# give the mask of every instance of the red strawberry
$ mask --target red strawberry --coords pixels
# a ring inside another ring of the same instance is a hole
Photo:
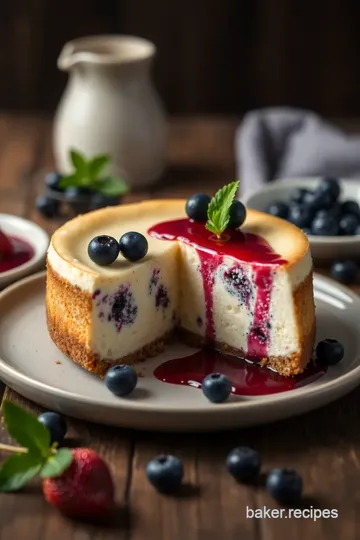
[[[0,257],[3,257],[11,254],[13,250],[11,242],[9,238],[0,230]]]
[[[96,452],[90,449],[82,448],[72,449],[73,460],[69,468],[65,470],[61,476],[53,478],[45,478],[43,481],[43,490],[46,500],[61,511],[72,517],[79,517],[83,518],[92,517],[101,517],[110,512],[114,507],[114,487],[111,475],[107,465]]]

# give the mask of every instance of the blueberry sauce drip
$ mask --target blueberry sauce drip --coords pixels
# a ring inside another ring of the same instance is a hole
[[[150,228],[148,233],[155,238],[166,240],[178,240],[195,248],[199,257],[205,302],[205,312],[206,338],[208,343],[213,343],[216,339],[213,311],[213,289],[217,272],[225,258],[232,258],[235,262],[234,266],[226,270],[222,277],[229,294],[236,294],[240,302],[249,307],[252,299],[254,300],[254,308],[253,319],[248,336],[248,347],[247,356],[260,359],[266,356],[270,332],[268,324],[270,320],[270,305],[273,280],[272,267],[288,263],[278,255],[263,238],[255,234],[243,232],[238,229],[227,230],[220,240],[208,231],[202,223],[194,222],[188,219],[177,220],[159,223]],[[253,291],[250,281],[242,270],[239,262],[251,263],[252,267],[255,286]]]

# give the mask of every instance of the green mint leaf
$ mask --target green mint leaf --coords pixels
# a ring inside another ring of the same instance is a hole
[[[80,175],[74,174],[70,174],[72,175],[63,176],[60,181],[60,187],[66,189],[64,188],[71,187],[76,187],[80,186],[82,181],[82,177]]]
[[[20,489],[40,472],[42,463],[38,456],[30,454],[15,454],[8,458],[1,467],[0,472],[0,492],[5,492],[16,491]]]
[[[73,459],[72,454],[70,450],[66,448],[61,448],[52,456],[48,458],[44,465],[42,466],[40,474],[42,478],[49,477],[53,477],[60,476],[70,465]]]
[[[75,170],[82,175],[87,173],[88,168],[88,164],[85,157],[80,152],[73,149],[71,149],[70,152],[70,158]]]
[[[96,190],[105,196],[119,196],[124,194],[128,192],[128,186],[126,182],[122,178],[118,178],[114,177],[114,178],[109,177],[96,182]]]
[[[235,181],[218,190],[214,196],[210,201],[207,214],[208,220],[205,226],[206,229],[220,237],[227,227],[230,219],[230,208],[239,187],[239,181]]]
[[[107,155],[98,155],[100,156],[96,156],[89,162],[88,166],[88,170],[89,176],[92,180],[96,180],[99,176],[101,172],[105,170],[106,164],[107,166],[111,158]]]
[[[33,454],[39,456],[46,457],[49,455],[50,441],[50,431],[32,414],[11,402],[5,400],[2,407],[4,418],[9,435],[14,439],[22,446],[27,448]]]

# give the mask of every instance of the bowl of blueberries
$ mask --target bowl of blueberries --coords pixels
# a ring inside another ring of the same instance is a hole
[[[286,220],[299,227],[308,235],[313,258],[317,261],[321,261],[360,257],[360,180],[348,180],[328,177],[324,178],[308,178],[278,180],[265,186],[259,190],[243,197],[243,201],[248,207],[262,211]]]

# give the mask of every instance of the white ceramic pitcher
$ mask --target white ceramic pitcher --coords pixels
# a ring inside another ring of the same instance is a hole
[[[62,173],[68,173],[71,168],[68,154],[70,147],[79,150],[89,157],[97,154],[108,153],[111,158],[111,175],[124,175],[130,185],[137,188],[149,185],[157,180],[164,169],[166,153],[166,123],[162,104],[152,84],[150,76],[150,67],[156,51],[155,46],[150,42],[140,38],[128,36],[92,36],[73,40],[65,45],[58,59],[58,68],[71,72],[68,84],[56,112],[54,126],[54,153],[58,170]]]

